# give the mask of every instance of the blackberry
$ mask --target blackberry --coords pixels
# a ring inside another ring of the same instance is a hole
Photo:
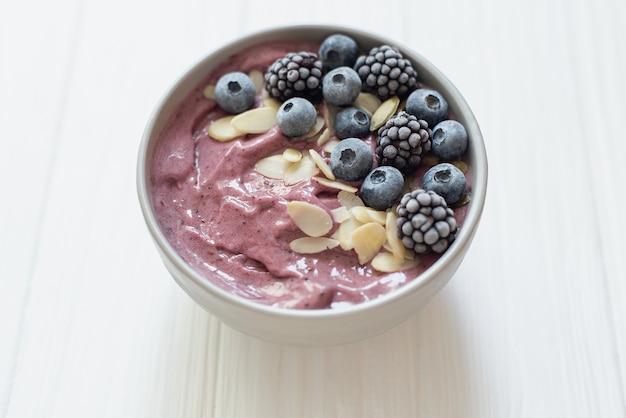
[[[404,246],[419,254],[424,254],[432,252],[443,253],[454,240],[458,228],[453,210],[447,206],[446,200],[435,192],[422,189],[416,189],[402,197],[396,209],[399,236]]]
[[[303,52],[293,52],[289,53],[273,62],[264,75],[265,83],[265,88],[270,96],[283,102],[292,97],[302,97],[314,102],[318,101],[321,97],[322,87],[322,62],[318,59],[318,55],[312,52],[301,51]]]
[[[422,159],[422,155],[429,151],[431,147],[431,143],[432,133],[426,122],[404,111],[402,111],[389,119],[384,125],[379,128],[376,143],[376,152],[382,165],[390,165],[395,167],[404,173],[410,172],[417,168],[420,164]]]
[[[417,87],[417,71],[413,68],[411,63],[408,59],[404,58],[401,52],[395,48],[387,45],[383,45],[371,49],[368,55],[362,55],[358,57],[355,63],[354,68],[359,75],[363,83],[363,90],[375,94],[382,100],[384,100],[394,95],[401,96],[405,96]]]

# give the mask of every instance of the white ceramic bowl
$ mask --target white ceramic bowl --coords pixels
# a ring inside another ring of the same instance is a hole
[[[383,333],[413,315],[431,299],[449,280],[458,268],[468,250],[479,224],[485,200],[487,181],[487,157],[479,126],[470,108],[458,90],[443,74],[422,56],[394,41],[351,28],[319,25],[307,25],[276,28],[245,36],[209,54],[189,68],[173,85],[157,105],[148,122],[139,150],[137,178],[138,197],[147,226],[166,267],[178,284],[201,306],[219,318],[226,324],[247,334],[278,343],[307,346],[323,346],[354,342]],[[450,109],[466,128],[470,138],[468,151],[473,172],[471,198],[464,223],[451,247],[425,272],[399,289],[377,299],[342,309],[308,310],[281,309],[263,305],[228,293],[201,276],[182,260],[169,243],[160,228],[154,213],[150,191],[149,161],[160,133],[169,117],[181,101],[205,76],[230,55],[259,42],[286,39],[320,41],[330,34],[339,32],[352,36],[364,51],[384,43],[398,47],[418,71],[420,80],[438,91],[447,99]]]

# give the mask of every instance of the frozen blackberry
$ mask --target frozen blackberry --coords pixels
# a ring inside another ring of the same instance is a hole
[[[354,67],[363,82],[363,90],[375,94],[382,100],[384,100],[394,95],[401,96],[405,96],[417,87],[417,73],[408,59],[404,58],[401,52],[395,48],[387,45],[383,45],[371,49],[368,55],[362,55],[357,58]]]
[[[303,51],[295,53],[289,53],[273,62],[264,75],[265,83],[265,88],[270,96],[282,102],[292,97],[303,97],[313,102],[317,102],[321,98],[322,86],[322,63],[318,58],[317,54],[310,52]]]
[[[454,240],[458,228],[453,210],[447,206],[445,199],[433,191],[427,191],[423,189],[417,189],[404,195],[401,199],[396,209],[399,236],[404,246],[419,254],[433,253],[443,253]]]
[[[403,111],[390,118],[384,125],[379,128],[376,143],[376,152],[382,165],[390,165],[395,167],[404,173],[408,173],[417,168],[420,164],[422,159],[422,155],[429,151],[431,147],[432,132],[425,121],[420,119]]]

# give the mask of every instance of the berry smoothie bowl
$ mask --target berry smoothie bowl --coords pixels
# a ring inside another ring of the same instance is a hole
[[[487,160],[480,129],[471,109],[451,82],[422,56],[391,40],[346,27],[316,25],[283,27],[245,36],[202,58],[179,78],[160,101],[147,124],[139,152],[137,178],[139,200],[148,229],[168,271],[193,300],[233,328],[268,341],[297,345],[320,346],[354,342],[382,333],[417,313],[449,280],[463,260],[478,227],[486,196]]]

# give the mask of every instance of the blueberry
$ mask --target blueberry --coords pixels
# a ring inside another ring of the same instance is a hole
[[[322,92],[325,101],[336,106],[344,106],[351,105],[360,93],[362,85],[361,79],[354,69],[346,66],[342,66],[329,71],[324,77],[322,81]]]
[[[364,203],[368,206],[377,210],[385,210],[394,205],[402,197],[404,186],[404,178],[401,172],[396,168],[392,166],[379,166],[370,172],[365,178],[360,189],[360,195]]]
[[[431,89],[421,88],[413,91],[408,97],[406,103],[406,111],[411,114],[415,115],[418,119],[422,119],[426,121],[431,129],[438,123],[446,118],[448,110],[448,104],[444,97],[438,92]]]
[[[339,179],[347,181],[356,181],[364,178],[369,172],[373,164],[373,153],[370,147],[362,140],[358,138],[347,138],[339,142],[340,143],[332,150],[330,158],[330,167],[334,175]]]
[[[359,50],[357,43],[353,38],[342,34],[334,34],[327,37],[322,43],[319,49],[319,57],[325,70],[330,70],[342,66],[353,66],[357,58]]]
[[[363,138],[370,133],[370,118],[363,110],[353,107],[346,107],[338,111],[335,117],[334,123],[335,133],[338,139],[343,139],[351,137]]]
[[[315,107],[309,100],[299,97],[294,97],[285,101],[280,107],[277,113],[277,124],[281,132],[288,137],[297,137],[302,136],[310,132],[313,128],[316,122],[317,116],[317,112]]]
[[[449,163],[439,163],[431,168],[424,174],[423,181],[423,189],[433,191],[445,199],[447,204],[451,205],[459,201],[464,195],[466,188],[466,178],[462,171],[454,165]]]
[[[220,77],[215,87],[215,98],[220,108],[230,113],[237,114],[249,109],[254,104],[256,93],[256,89],[254,84],[250,77],[246,74],[241,72],[230,72]]]
[[[459,122],[455,120],[445,120],[440,122],[433,128],[431,150],[434,154],[444,160],[453,160],[459,158],[466,150],[468,143],[468,135],[463,125]]]

